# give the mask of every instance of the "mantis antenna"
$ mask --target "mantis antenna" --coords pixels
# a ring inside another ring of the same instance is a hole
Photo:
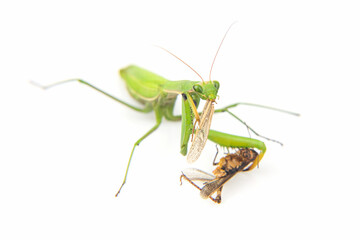
[[[168,50],[162,47],[155,45],[157,47],[165,51],[173,56],[179,60],[187,66],[199,76],[203,83],[204,83],[204,81],[200,74],[196,71],[188,64],[177,56]]]
[[[232,26],[236,23],[237,23],[236,21],[234,22],[230,25],[223,38],[218,48],[212,63],[210,70],[209,77],[209,81],[211,81],[211,74],[213,67],[215,61],[219,51],[222,45],[225,38]]]

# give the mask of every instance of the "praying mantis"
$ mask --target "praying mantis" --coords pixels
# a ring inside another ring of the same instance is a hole
[[[214,104],[218,95],[218,91],[220,86],[219,82],[211,79],[211,73],[216,57],[225,38],[232,25],[231,25],[225,34],[220,44],[212,63],[209,76],[209,81],[205,81],[195,70],[182,60],[172,53],[165,49],[163,49],[178,59],[186,65],[200,77],[201,81],[192,81],[188,80],[172,81],[166,79],[156,74],[137,66],[133,65],[120,69],[119,73],[121,77],[125,82],[129,94],[136,100],[144,106],[138,107],[119,99],[112,95],[81,79],[71,79],[43,86],[33,82],[37,86],[46,89],[66,83],[76,81],[89,87],[136,111],[144,113],[154,111],[156,120],[156,124],[134,143],[127,165],[123,181],[116,195],[117,197],[126,182],[131,161],[136,147],[160,126],[163,118],[172,121],[181,121],[181,136],[180,151],[183,156],[187,155],[188,162],[192,163],[198,159],[205,145],[207,139],[212,141],[221,146],[231,148],[255,148],[261,151],[254,166],[262,159],[266,150],[265,144],[260,140],[232,135],[212,130],[210,130],[211,122],[214,113],[227,112],[245,125],[251,131],[256,135],[275,142],[281,143],[277,141],[260,135],[234,114],[228,110],[239,105],[246,105],[266,108],[294,115],[299,115],[295,113],[262,105],[246,103],[236,103],[220,109],[214,110]],[[182,111],[181,115],[174,115],[173,111],[177,95],[181,95],[182,107]],[[203,111],[199,114],[198,107],[201,99],[206,101]],[[192,135],[192,144],[188,153],[188,143]]]

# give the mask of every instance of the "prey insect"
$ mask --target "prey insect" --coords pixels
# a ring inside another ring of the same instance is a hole
[[[238,150],[234,153],[229,153],[222,157],[219,162],[215,163],[215,158],[213,164],[217,166],[213,172],[213,174],[208,173],[198,169],[194,168],[185,169],[180,177],[181,184],[183,178],[185,179],[198,189],[200,190],[200,196],[205,199],[209,198],[216,203],[221,203],[221,195],[224,184],[228,181],[239,172],[248,171],[253,169],[258,163],[258,153],[253,149],[243,148]],[[200,187],[193,182],[198,181],[204,182],[203,187]],[[212,196],[215,194],[215,197]]]
[[[187,158],[189,162],[193,162],[198,159],[205,145],[207,138],[218,144],[231,141],[228,134],[210,130],[211,122],[214,113],[227,112],[242,123],[257,136],[279,143],[278,141],[261,136],[234,114],[228,110],[239,105],[246,105],[260,107],[296,115],[296,113],[261,105],[246,103],[236,103],[220,109],[214,110],[214,105],[215,101],[218,96],[218,91],[220,86],[219,82],[211,79],[211,72],[218,52],[231,26],[230,26],[223,38],[213,60],[210,71],[209,77],[209,81],[205,81],[195,70],[182,60],[170,52],[164,49],[166,51],[177,58],[194,71],[201,79],[201,81],[192,81],[188,80],[172,81],[166,79],[156,74],[137,66],[131,65],[118,71],[121,77],[125,82],[126,87],[130,95],[136,100],[144,106],[138,107],[124,101],[100,89],[88,82],[81,79],[71,79],[44,86],[34,83],[40,87],[46,89],[66,83],[76,81],[89,87],[138,112],[146,113],[154,111],[156,120],[156,124],[135,142],[130,154],[122,184],[115,196],[117,197],[126,182],[131,161],[136,147],[160,126],[163,118],[172,121],[182,121],[181,130],[180,151],[183,156],[187,155],[189,137],[194,135],[192,143]],[[243,147],[256,148],[258,140],[245,138],[236,142],[236,147]],[[181,115],[175,115],[173,111],[176,99],[179,94],[181,96],[182,106],[182,111]],[[198,111],[200,100],[206,101],[204,109],[201,115]]]

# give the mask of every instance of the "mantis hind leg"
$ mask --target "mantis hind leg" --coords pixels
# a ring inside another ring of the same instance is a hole
[[[135,148],[147,137],[159,127],[161,123],[162,118],[162,114],[160,110],[157,108],[155,108],[156,122],[156,124],[147,132],[140,138],[135,142],[130,155],[125,173],[125,175],[122,183],[118,191],[115,195],[116,198],[126,182],[128,172],[133,155]]]
[[[108,93],[81,79],[69,79],[71,80],[66,80],[58,82],[48,85],[41,85],[35,82],[31,82],[32,84],[45,90],[62,84],[71,82],[76,81],[85,85],[97,91],[114,100],[130,108],[139,112],[148,112],[152,111],[153,108],[151,104],[146,104],[144,108],[140,108],[132,105],[124,101],[119,99]]]

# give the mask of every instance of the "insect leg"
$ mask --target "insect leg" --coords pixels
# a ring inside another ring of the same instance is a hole
[[[182,174],[180,177],[180,185],[182,185],[182,179],[185,178],[185,180],[186,180],[195,187],[199,190],[200,190],[202,189],[198,186],[190,179],[183,173]]]
[[[91,84],[81,79],[69,79],[71,80],[66,80],[58,82],[48,85],[41,85],[35,82],[31,81],[32,84],[45,90],[62,84],[71,82],[76,81],[83,84],[88,86],[93,89],[103,94],[120,103],[134,110],[141,112],[151,112],[152,110],[152,105],[150,104],[146,104],[144,108],[140,108],[132,105],[115,97],[112,95],[107,93]]]
[[[182,102],[182,112],[181,119],[182,123],[181,130],[181,136],[180,151],[182,155],[186,156],[188,144],[190,137],[193,133],[194,126],[193,122],[195,117],[193,108],[196,109],[201,99],[197,96],[189,93],[183,93],[181,98]],[[192,104],[194,105],[192,108]]]
[[[196,123],[200,123],[200,116],[197,110],[197,106],[190,94],[191,93],[184,93],[183,95],[183,99],[185,96],[186,98],[185,100],[189,102],[189,105],[192,111],[193,115],[195,119],[195,120],[193,128],[194,131]]]
[[[182,114],[180,115],[174,115],[173,109],[174,109],[175,102],[170,106],[164,109],[164,116],[167,120],[172,121],[176,121],[181,120],[185,117],[184,114],[188,114],[188,116],[186,117],[190,117],[190,119],[191,123],[193,119],[192,115],[192,109],[190,106],[190,101],[192,101],[197,109],[198,105],[199,105],[200,99],[196,94],[189,94],[189,95],[192,99],[193,100],[188,100],[188,98],[186,94],[182,92],[181,96],[183,103],[182,109],[183,108],[188,108],[189,111],[182,112]],[[184,106],[184,101],[187,101],[186,106]]]
[[[268,138],[259,134],[256,132],[248,125],[242,120],[236,116],[236,115],[229,111],[229,109],[235,107],[239,105],[244,105],[256,107],[263,108],[280,112],[296,116],[300,116],[300,114],[298,113],[293,112],[277,108],[262,105],[249,103],[240,102],[242,103],[237,103],[230,105],[227,106],[223,108],[215,110],[215,113],[223,112],[227,112],[228,113],[246,126],[248,130],[249,130],[259,137],[261,137],[269,141],[275,142],[281,145],[283,145],[282,143],[276,140]]]
[[[229,105],[221,109],[215,110],[215,112],[224,112],[224,111],[237,106],[240,105],[244,105],[256,107],[263,108],[280,112],[296,116],[300,116],[300,114],[298,113],[293,112],[281,109],[268,106],[256,104],[251,103],[239,102],[241,103],[237,103]]]
[[[223,187],[222,185],[218,190],[217,190],[215,199],[213,201],[219,204],[221,203],[221,195]]]
[[[265,139],[269,141],[271,141],[280,144],[282,146],[284,145],[280,141],[268,138],[268,137],[263,136],[259,134],[244,121],[242,120],[234,114],[227,109],[229,107],[225,107],[225,108],[215,110],[215,113],[224,112],[226,112],[242,123],[244,125],[247,127],[248,131],[250,130],[252,132],[257,136]]]
[[[247,127],[247,129],[254,133],[256,136],[266,139],[266,140],[274,142],[280,144],[282,147],[283,145],[284,144],[279,141],[274,139],[271,139],[262,135],[259,134],[245,122],[238,117],[234,114],[228,110],[225,111],[228,113],[243,124]]]
[[[215,163],[217,156],[219,152],[218,146],[216,143],[215,147],[216,145],[216,149],[217,151],[214,158],[213,163],[214,166],[218,164],[220,162],[216,163]]]
[[[198,186],[189,178],[183,173],[182,174],[180,177],[180,181],[182,185],[182,178],[184,178],[191,184],[199,190],[201,191],[202,189]],[[220,199],[220,202],[219,202],[211,196],[208,196],[210,199],[216,203],[220,203],[221,201]],[[203,172],[200,170],[199,170],[199,171]]]
[[[124,178],[120,188],[119,189],[115,196],[116,198],[120,192],[122,188],[126,182],[127,177],[129,168],[134,151],[136,147],[137,146],[148,136],[158,128],[161,123],[162,118],[162,114],[160,110],[157,108],[154,109],[156,117],[156,122],[155,126],[154,126],[139,139],[135,142],[130,155],[127,166]]]

